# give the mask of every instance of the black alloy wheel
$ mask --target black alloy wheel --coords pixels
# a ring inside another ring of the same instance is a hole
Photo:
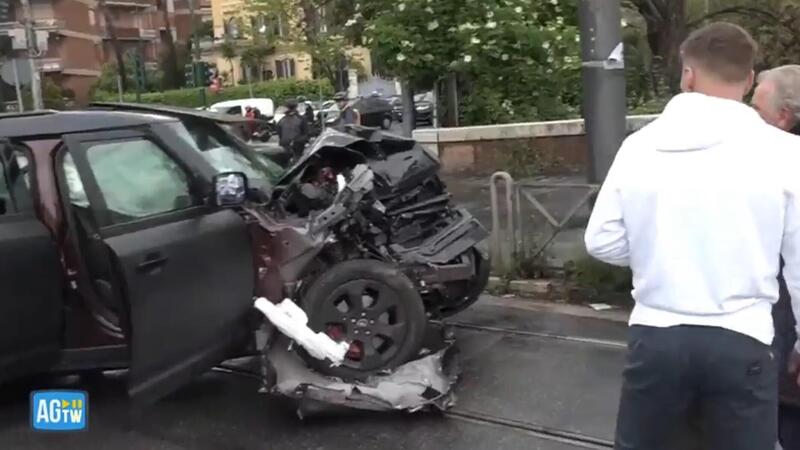
[[[317,370],[325,374],[346,378],[359,378],[384,370],[394,368],[408,361],[419,352],[427,320],[422,300],[411,281],[402,272],[388,264],[379,261],[363,260],[353,260],[338,264],[320,276],[302,297],[303,305],[309,316],[309,326],[315,331],[324,332],[337,341],[349,342],[350,346],[343,365],[331,368],[329,361],[320,361],[304,353],[305,360]]]

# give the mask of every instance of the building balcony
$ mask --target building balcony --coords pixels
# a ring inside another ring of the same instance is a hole
[[[60,57],[51,57],[49,58],[41,58],[37,59],[40,68],[42,72],[46,73],[61,72],[63,68],[62,65],[62,61]]]
[[[144,9],[152,7],[155,7],[155,2],[152,0],[106,0],[105,4],[110,7],[129,8],[139,9],[140,8]]]
[[[155,40],[158,36],[158,31],[154,29],[142,29],[131,27],[116,27],[115,29],[117,40]],[[112,39],[107,31],[103,36],[103,39],[108,40]]]

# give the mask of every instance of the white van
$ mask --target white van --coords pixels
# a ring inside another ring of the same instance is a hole
[[[247,99],[240,99],[221,102],[211,105],[208,109],[215,112],[244,116],[246,113],[246,107],[257,108],[267,120],[271,120],[275,114],[275,109],[273,100],[268,98],[251,98]]]

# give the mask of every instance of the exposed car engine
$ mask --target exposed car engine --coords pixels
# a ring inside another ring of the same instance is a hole
[[[419,289],[432,316],[447,316],[459,311],[473,303],[486,284],[488,277],[488,258],[478,246],[489,234],[468,212],[453,206],[450,195],[438,175],[439,162],[416,142],[368,129],[355,128],[352,135],[329,130],[318,140],[284,178],[287,188],[281,191],[273,205],[282,213],[312,219],[312,234],[334,225],[341,258],[353,258],[355,252],[400,264],[421,282]],[[369,173],[369,183],[358,181]]]
[[[484,242],[489,234],[469,212],[454,206],[444,184],[438,176],[439,160],[414,141],[364,128],[354,127],[345,132],[326,130],[284,174],[272,191],[272,198],[264,207],[250,211],[269,234],[264,244],[266,257],[260,273],[261,283],[267,290],[283,285],[283,291],[262,291],[261,295],[274,300],[286,297],[293,299],[309,314],[309,328],[350,344],[345,363],[337,368],[313,358],[306,358],[309,365],[324,373],[345,378],[358,377],[395,367],[417,356],[429,319],[445,317],[459,312],[476,301],[488,282],[489,261]]]

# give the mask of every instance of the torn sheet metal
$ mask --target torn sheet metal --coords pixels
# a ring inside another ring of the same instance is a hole
[[[264,298],[258,298],[254,306],[266,316],[269,321],[273,324],[285,335],[292,339],[304,348],[312,357],[322,360],[328,359],[335,367],[342,363],[349,348],[349,344],[344,342],[336,342],[324,333],[316,333],[307,326],[308,318],[304,311],[288,298],[276,305]]]
[[[454,387],[460,373],[457,351],[452,341],[442,341],[440,349],[426,354],[397,368],[390,373],[370,376],[364,381],[352,382],[322,375],[309,368],[284,342],[272,346],[268,353],[268,358],[276,373],[276,383],[271,392],[293,399],[298,403],[297,413],[302,418],[324,414],[339,413],[348,410],[393,411],[413,412],[430,409],[447,410],[455,404]]]

